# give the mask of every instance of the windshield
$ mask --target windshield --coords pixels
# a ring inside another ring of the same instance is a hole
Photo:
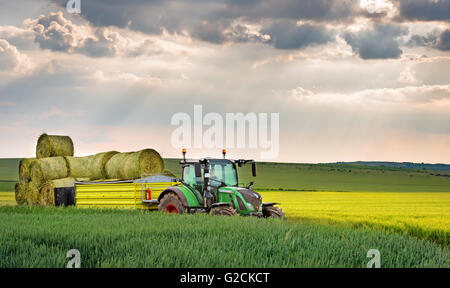
[[[215,182],[219,181],[224,183],[227,186],[237,186],[237,177],[236,170],[234,164],[227,161],[226,163],[225,161],[215,162],[211,161],[210,170],[210,179],[214,179],[218,181],[216,181],[211,181],[211,185],[215,185],[214,184],[213,182]]]
[[[238,179],[235,167],[233,163],[229,161],[219,160],[211,160],[210,165],[210,182],[209,182],[211,186],[219,186],[223,183],[227,186],[237,186]],[[204,167],[203,164],[201,170],[202,174],[202,178],[196,178],[194,165],[189,165],[184,167],[183,174],[183,179],[186,183],[192,187],[203,186]]]

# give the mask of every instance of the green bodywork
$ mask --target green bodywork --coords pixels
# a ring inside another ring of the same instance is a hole
[[[243,195],[239,192],[237,187],[221,187],[219,190],[219,202],[224,202],[229,203],[231,207],[235,208],[239,214],[246,215],[248,215],[253,212],[262,212],[262,205],[260,205],[257,210],[256,208],[251,206],[249,208],[249,203],[244,199]],[[238,196],[244,205],[245,209],[242,209],[239,207]]]
[[[216,168],[216,173],[212,172],[215,178],[210,181],[211,193],[214,195],[215,203],[228,203],[230,207],[234,208],[240,215],[247,215],[258,212],[262,213],[262,204],[258,205],[253,205],[247,201],[243,195],[243,193],[251,193],[255,195],[255,197],[260,197],[259,194],[248,188],[242,187],[238,187],[237,183],[238,183],[236,167],[232,162],[228,162],[219,158],[216,163],[212,160],[212,167],[215,166],[221,168],[223,173],[219,173],[219,169]],[[202,171],[202,179],[195,178],[193,169],[194,169],[193,165],[185,165],[183,168],[183,179],[182,184],[178,187],[182,192],[186,198],[189,208],[203,208],[203,182],[203,169]],[[214,183],[218,180],[213,180],[217,179],[223,183]]]

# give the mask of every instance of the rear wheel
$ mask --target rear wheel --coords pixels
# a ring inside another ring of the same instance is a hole
[[[277,207],[273,206],[263,206],[263,216],[267,218],[271,217],[272,218],[285,218],[285,213],[283,213],[281,209]]]
[[[219,206],[217,207],[213,207],[210,212],[213,215],[232,216],[237,214],[237,213],[235,209],[231,207],[227,206]]]
[[[165,195],[164,195],[160,202],[158,206],[158,211],[161,211],[165,213],[180,214],[184,213],[184,208],[181,201],[178,196],[174,193],[169,193]]]

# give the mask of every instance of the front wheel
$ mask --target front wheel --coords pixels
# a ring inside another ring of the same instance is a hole
[[[184,213],[184,208],[182,203],[178,196],[174,193],[169,193],[165,195],[164,195],[160,202],[158,206],[158,211],[161,211],[165,213],[180,214]]]
[[[282,219],[280,218],[285,218],[285,214],[280,208],[273,206],[263,206],[263,216],[266,218],[277,218]]]

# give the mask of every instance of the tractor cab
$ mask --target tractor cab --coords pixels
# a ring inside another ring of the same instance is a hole
[[[234,187],[238,187],[238,177],[237,173],[236,164],[229,160],[225,159],[221,159],[205,158],[207,159],[196,160],[198,161],[185,162],[182,167],[183,167],[182,179],[185,183],[194,188],[198,189],[200,191],[204,191],[204,178],[205,164],[201,164],[208,161],[209,167],[209,185],[216,188],[225,186]],[[200,167],[196,169],[200,169],[200,174],[196,177],[195,171],[197,162]]]

